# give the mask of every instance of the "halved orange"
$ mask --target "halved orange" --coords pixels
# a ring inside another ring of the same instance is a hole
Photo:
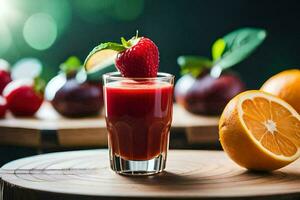
[[[300,116],[288,103],[270,94],[256,90],[252,90],[241,93],[232,99],[225,108],[220,119],[219,126],[219,134],[221,144],[224,150],[235,162],[243,167],[254,170],[274,170],[282,167],[297,159],[300,155]]]

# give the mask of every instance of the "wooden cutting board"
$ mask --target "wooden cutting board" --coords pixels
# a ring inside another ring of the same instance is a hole
[[[50,199],[60,200],[125,199],[164,198],[171,199],[229,199],[233,198],[238,199],[300,199],[300,160],[280,170],[270,173],[256,173],[247,171],[241,168],[234,163],[221,151],[198,151],[178,150],[170,151],[168,157],[166,171],[158,175],[142,177],[131,177],[118,175],[109,169],[108,156],[108,150],[88,150],[47,154],[26,158],[11,162],[3,166],[0,170],[2,193],[2,200],[37,200],[41,199],[46,200]]]
[[[71,119],[63,117],[56,112],[49,103],[44,103],[34,118],[16,118],[9,114],[5,119],[0,119],[0,144],[16,145],[34,147],[65,147],[106,146],[107,141],[105,120],[103,114],[95,117]],[[186,137],[189,143],[215,143],[218,139],[218,133],[217,131],[218,117],[201,116],[195,115],[189,113],[179,106],[175,104],[174,107],[172,129],[174,131],[180,131],[186,134]]]

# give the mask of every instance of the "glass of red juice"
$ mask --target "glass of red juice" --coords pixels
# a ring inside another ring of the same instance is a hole
[[[108,141],[111,169],[117,173],[127,175],[149,175],[158,173],[165,169],[167,154],[169,143],[169,134],[172,120],[173,100],[173,94],[174,76],[167,73],[158,73],[157,77],[153,78],[130,78],[122,77],[119,72],[113,72],[104,75],[104,90],[105,112],[106,121],[108,132]]]

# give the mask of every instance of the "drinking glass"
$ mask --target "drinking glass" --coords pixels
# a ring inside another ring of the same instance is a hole
[[[122,77],[119,72],[114,72],[103,75],[104,83],[104,91],[105,115],[108,133],[108,142],[110,162],[111,169],[117,173],[127,175],[149,175],[158,173],[165,169],[167,156],[167,152],[169,144],[169,134],[172,120],[173,100],[173,94],[174,76],[167,73],[158,73],[157,77],[153,78],[130,78]]]

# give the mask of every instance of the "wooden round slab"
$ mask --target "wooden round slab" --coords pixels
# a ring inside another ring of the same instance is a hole
[[[0,144],[9,145],[16,145],[20,146],[44,148],[71,147],[76,147],[107,146],[107,136],[105,119],[103,114],[95,117],[79,118],[67,118],[63,117],[56,112],[49,103],[44,103],[37,113],[35,117],[27,118],[16,118],[9,114],[7,115],[5,119],[0,119]],[[205,144],[212,143],[216,143],[218,140],[218,133],[217,129],[218,125],[218,117],[213,117],[194,115],[189,113],[179,106],[174,104],[173,120],[172,125],[172,131],[180,130],[180,132],[184,132],[189,143],[194,144],[201,143]]]
[[[5,165],[1,169],[1,176],[2,194],[3,200],[14,200],[18,199],[34,200],[41,199],[45,200],[52,199],[62,199],[66,200],[73,199],[81,200],[100,199],[138,199],[153,198],[186,199],[190,198],[197,199],[217,198],[262,199],[271,199],[300,198],[300,160],[280,170],[270,173],[251,173],[241,168],[227,158],[223,152],[219,151],[190,151],[186,150],[169,152],[166,171],[158,175],[143,177],[131,177],[118,175],[109,169],[108,156],[108,151],[104,150],[89,150],[46,154],[22,159],[11,162]]]

